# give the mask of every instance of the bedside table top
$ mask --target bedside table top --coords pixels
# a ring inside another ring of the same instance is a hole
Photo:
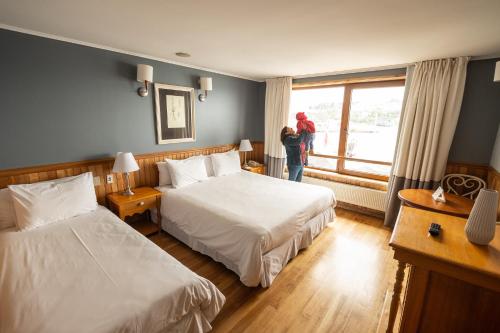
[[[263,163],[262,165],[256,166],[242,166],[242,169],[248,171],[253,171],[262,170],[266,168],[266,167]]]
[[[148,198],[160,196],[162,192],[152,188],[148,187],[140,187],[132,189],[135,195],[129,196],[124,196],[119,192],[111,193],[106,196],[108,200],[109,200],[115,204],[118,205],[126,204],[140,200],[143,200]]]

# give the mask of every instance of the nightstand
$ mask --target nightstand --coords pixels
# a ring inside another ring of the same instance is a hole
[[[259,174],[266,175],[267,168],[265,165],[262,165],[253,167],[249,166],[243,166],[242,169],[247,171]]]
[[[131,223],[132,227],[147,236],[155,232],[161,233],[161,213],[160,209],[161,205],[161,192],[149,187],[141,187],[133,189],[134,195],[130,196],[125,196],[120,193],[111,193],[106,196],[109,207],[119,218],[125,221],[125,218],[148,211],[148,221],[141,221],[137,223]],[[154,224],[151,220],[151,209],[156,207],[158,223]]]

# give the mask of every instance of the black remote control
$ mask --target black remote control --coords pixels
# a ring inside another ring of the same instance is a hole
[[[435,223],[431,223],[429,230],[429,234],[432,236],[439,236],[441,230],[441,226],[439,224]]]

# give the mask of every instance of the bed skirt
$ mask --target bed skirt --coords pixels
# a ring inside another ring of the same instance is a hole
[[[260,285],[265,288],[270,287],[276,277],[290,260],[294,258],[302,248],[304,249],[311,245],[314,238],[319,235],[324,228],[334,219],[335,215],[334,208],[330,207],[325,210],[304,224],[298,233],[279,246],[269,251],[262,256],[262,273]],[[234,272],[239,275],[238,268],[233,262],[215,250],[208,247],[199,241],[191,237],[182,230],[177,227],[175,223],[170,222],[167,218],[162,217],[162,229],[190,247],[194,250],[209,256],[216,261],[221,263]],[[151,215],[156,217],[156,213]]]

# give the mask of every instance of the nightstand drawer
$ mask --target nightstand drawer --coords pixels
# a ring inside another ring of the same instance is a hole
[[[120,211],[129,213],[136,212],[141,212],[147,209],[154,207],[156,207],[156,201],[157,201],[156,197],[150,197],[152,198],[147,198],[140,200],[127,203],[126,203],[119,207]]]

